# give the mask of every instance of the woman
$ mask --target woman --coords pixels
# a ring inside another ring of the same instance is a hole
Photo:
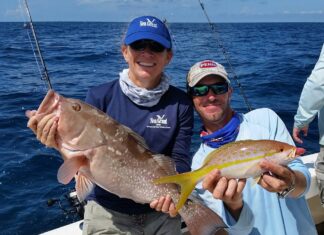
[[[190,100],[184,92],[169,84],[169,79],[163,72],[165,66],[169,64],[173,55],[170,34],[163,22],[152,16],[143,16],[134,19],[129,25],[121,50],[128,67],[119,74],[119,79],[91,88],[87,93],[86,102],[105,112],[120,123],[130,128],[144,138],[150,149],[154,152],[163,154],[173,158],[179,173],[190,171],[191,159],[189,155],[193,123],[193,109]],[[179,216],[172,218],[168,215],[157,211],[164,200],[171,200],[169,196],[161,198],[152,206],[155,210],[151,209],[149,205],[138,204],[129,199],[121,198],[101,188],[97,185],[89,197],[85,210],[83,234],[171,234],[181,234],[181,222]],[[52,147],[56,146],[51,136],[55,135],[56,119],[51,117],[46,125],[52,126],[49,138],[42,138],[40,127],[38,131],[36,122],[32,116],[30,122],[34,125],[29,125],[37,135],[37,137],[42,143]]]

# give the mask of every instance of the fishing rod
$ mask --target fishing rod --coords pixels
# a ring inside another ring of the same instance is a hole
[[[29,22],[27,26],[27,27],[31,29],[34,40],[34,41],[36,48],[37,54],[36,56],[35,51],[31,40],[29,36],[29,38],[34,52],[35,58],[38,66],[38,68],[40,63],[42,67],[42,69],[39,68],[41,72],[41,79],[45,81],[47,84],[47,86],[48,90],[52,89],[51,81],[50,80],[45,62],[43,58],[41,50],[39,44],[34,27],[32,19],[27,2],[27,0],[24,0],[24,3],[27,14],[29,18]]]
[[[236,83],[239,88],[241,94],[248,109],[248,111],[251,111],[252,109],[245,94],[244,90],[240,82],[239,81],[238,76],[237,76],[231,63],[230,64],[230,59],[228,54],[224,46],[224,45],[218,36],[218,33],[216,29],[214,24],[211,21],[205,9],[204,5],[201,0],[198,0],[199,3],[203,11],[212,30],[216,35],[216,40],[217,38],[218,45],[222,52],[228,65],[229,65],[229,69]]]

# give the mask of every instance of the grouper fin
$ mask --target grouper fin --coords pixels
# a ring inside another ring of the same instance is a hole
[[[156,179],[152,181],[157,184],[170,183],[175,183],[181,186],[181,191],[179,200],[177,203],[176,207],[176,211],[177,211],[182,207],[200,179],[202,178],[208,173],[216,167],[213,165],[201,168],[200,168],[194,171],[175,175],[167,176]]]
[[[253,182],[252,180],[251,186],[253,187],[257,184],[258,184],[261,179],[261,175],[259,176],[253,177]]]
[[[94,186],[94,185],[91,180],[86,177],[86,176],[81,173],[83,172],[80,172],[76,175],[75,176],[76,184],[75,189],[76,187],[77,196],[80,202],[84,201],[86,198],[90,193],[93,190]]]
[[[62,165],[60,167],[58,171],[57,177],[59,182],[63,184],[68,184],[73,178],[81,166],[85,165],[85,157],[80,156],[78,157],[74,157],[66,159]]]
[[[179,212],[181,216],[185,222],[189,231],[191,235],[211,234],[216,235],[223,235],[228,234],[226,230],[224,230],[227,226],[219,215],[212,210],[205,206],[199,201],[195,200],[188,200]]]
[[[149,149],[148,145],[146,143],[144,138],[138,134],[133,131],[133,130],[126,126],[123,126],[123,128],[127,131],[129,135],[133,137],[141,146],[147,149]]]
[[[155,154],[157,155],[153,155],[154,160],[155,160],[160,167],[164,169],[167,175],[173,175],[177,174],[176,170],[176,166],[174,162],[171,158],[161,154]]]

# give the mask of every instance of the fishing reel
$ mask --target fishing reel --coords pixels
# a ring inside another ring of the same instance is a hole
[[[69,193],[65,194],[63,199],[61,198],[52,198],[47,200],[47,204],[49,208],[50,207],[57,203],[62,211],[66,214],[74,215],[78,215],[81,219],[83,219],[84,213],[84,206],[87,204],[84,202],[80,202],[78,198],[77,199],[77,194],[74,188]]]

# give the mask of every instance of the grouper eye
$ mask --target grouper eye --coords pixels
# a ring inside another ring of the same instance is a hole
[[[72,104],[72,106],[73,110],[77,111],[77,112],[81,110],[81,105],[77,103],[76,103]]]

